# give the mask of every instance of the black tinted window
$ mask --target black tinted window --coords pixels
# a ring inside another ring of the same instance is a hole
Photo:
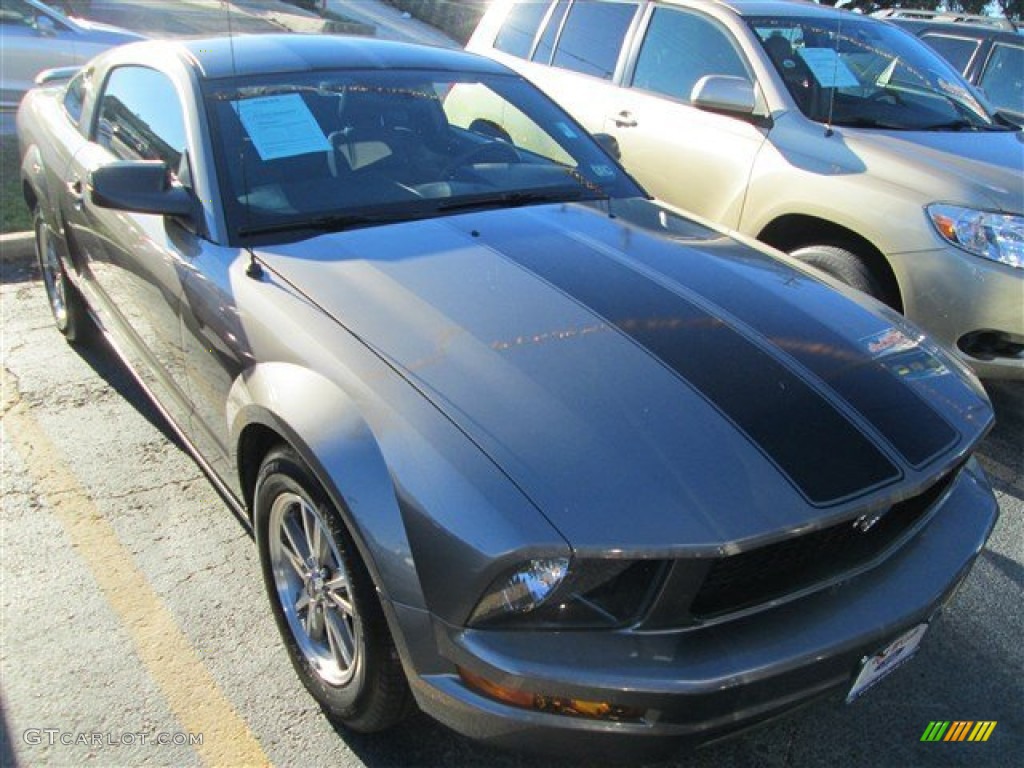
[[[84,100],[87,92],[89,81],[91,77],[91,72],[83,70],[70,81],[66,89],[63,103],[65,109],[69,116],[76,124],[80,121]]]
[[[964,72],[980,42],[975,40],[931,34],[927,34],[921,38],[957,68],[959,72]]]
[[[559,0],[556,5],[538,43],[532,60],[546,64],[550,64],[555,41],[565,16],[569,4],[568,0]]]
[[[186,143],[183,114],[178,96],[171,82],[162,74],[154,70],[138,67],[123,67],[114,70],[109,79],[101,101],[99,122],[96,128],[96,141],[106,147],[119,158],[129,160],[163,160],[171,170],[177,171]]]
[[[724,31],[708,19],[688,13],[660,8],[655,11],[640,51],[633,79],[633,86],[663,94],[685,101],[690,101],[692,89],[699,79],[706,75],[748,76],[743,63]]]
[[[634,3],[602,2],[575,2],[571,7],[556,49],[553,61],[553,65],[609,80],[614,72],[622,44],[637,7]]]
[[[494,46],[497,50],[522,58],[528,58],[530,53],[537,30],[548,8],[549,3],[536,1],[516,4],[511,10],[495,39]]]

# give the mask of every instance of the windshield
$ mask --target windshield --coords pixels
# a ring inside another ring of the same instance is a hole
[[[449,214],[466,210],[644,194],[592,138],[532,86],[517,76],[393,70],[295,73],[214,83],[208,90],[207,101],[229,227],[234,239],[321,231]]]
[[[887,24],[837,13],[835,17],[754,17],[747,19],[802,112],[812,120],[829,124],[905,130],[999,130],[967,85],[945,60],[910,34]]]

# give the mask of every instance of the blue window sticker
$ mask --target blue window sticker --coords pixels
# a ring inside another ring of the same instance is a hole
[[[238,116],[262,160],[270,160],[316,152],[327,152],[330,148],[330,144],[300,94],[285,94],[237,101],[234,105]]]

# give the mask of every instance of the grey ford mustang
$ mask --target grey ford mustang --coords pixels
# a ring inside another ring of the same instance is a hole
[[[516,74],[470,54],[343,38],[283,36],[132,45],[102,55],[65,83],[31,91],[18,115],[25,197],[34,211],[40,265],[57,326],[74,342],[99,328],[158,404],[225,497],[253,527],[272,610],[299,677],[329,716],[358,731],[382,730],[416,706],[460,732],[498,744],[637,755],[717,737],[831,692],[855,698],[914,653],[930,623],[968,571],[995,523],[998,506],[971,452],[993,420],[979,383],[960,363],[884,307],[784,259],[650,200],[592,136]]]

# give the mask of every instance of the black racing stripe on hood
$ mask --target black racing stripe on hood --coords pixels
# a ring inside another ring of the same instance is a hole
[[[871,355],[864,345],[858,346],[854,339],[845,338],[796,304],[779,302],[756,283],[727,269],[719,259],[685,260],[660,257],[664,252],[636,248],[630,255],[717,305],[782,348],[809,371],[824,381],[869,422],[911,466],[919,469],[954,445],[961,436],[940,414],[909,386],[899,381],[892,368]]]
[[[529,237],[511,231],[501,232],[499,253],[542,278],[613,325],[659,359],[732,421],[791,481],[812,504],[825,505],[856,496],[898,480],[902,473],[850,420],[794,372],[724,322],[683,297],[625,265],[569,238],[547,236],[533,229]]]

